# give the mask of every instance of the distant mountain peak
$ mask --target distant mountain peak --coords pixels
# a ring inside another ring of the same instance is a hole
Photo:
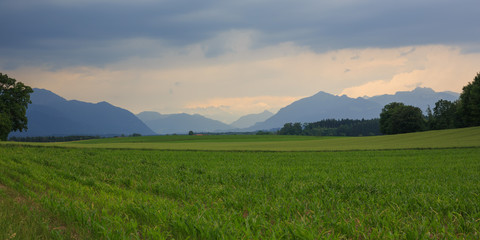
[[[91,103],[74,100],[67,100],[48,90],[35,88],[31,96],[32,103],[27,110],[28,124],[28,130],[25,132],[13,132],[10,136],[21,136],[25,137],[42,136],[61,136],[76,135],[107,136],[138,133],[144,135],[154,135],[155,133],[150,129],[139,119],[132,113],[127,110],[114,106],[107,102]]]
[[[66,99],[48,90],[44,89],[37,88],[33,88],[33,92],[34,91],[31,95],[31,99],[32,103],[43,105],[58,102],[67,101]]]
[[[340,119],[344,118],[355,119],[365,119],[378,118],[382,108],[387,104],[393,102],[402,102],[406,104],[415,106],[425,110],[428,105],[433,106],[435,102],[441,99],[452,101],[458,99],[459,94],[448,92],[435,92],[433,89],[425,87],[418,87],[411,91],[399,91],[394,94],[387,94],[370,97],[365,97],[351,98],[345,95],[337,96],[321,91],[312,96],[298,100],[279,110],[278,113],[261,123],[256,124],[249,130],[268,130],[281,128],[285,123],[292,122],[300,122],[300,123],[320,121],[326,119]]]
[[[428,94],[432,94],[436,93],[432,88],[424,87],[418,87],[411,91],[413,93],[419,93]]]
[[[263,112],[256,114],[249,114],[241,117],[237,120],[230,124],[233,128],[247,128],[252,126],[258,122],[262,122],[274,115],[274,114],[267,110],[264,110]]]
[[[159,134],[187,134],[190,130],[196,132],[211,132],[228,130],[231,127],[221,122],[216,120],[210,119],[199,114],[175,113],[177,114],[161,114],[154,112],[142,112],[136,115],[149,127]]]
[[[320,91],[318,92],[312,96],[310,97],[328,97],[335,96],[335,95],[322,91]]]
[[[105,101],[100,101],[102,102],[99,102],[96,104],[103,105],[114,106],[109,103]]]
[[[387,94],[383,95],[375,96],[367,99],[376,102],[383,106],[389,103],[394,102],[401,102],[407,105],[415,106],[421,108],[422,110],[426,110],[428,106],[433,106],[438,100],[442,99],[450,101],[454,101],[458,99],[459,94],[451,92],[435,92],[433,89],[425,87],[418,87],[411,91],[399,91],[392,95]]]

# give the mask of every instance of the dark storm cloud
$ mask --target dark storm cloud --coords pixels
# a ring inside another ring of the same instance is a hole
[[[163,47],[181,47],[205,41],[223,32],[238,29],[256,30],[261,35],[251,47],[260,47],[288,41],[320,51],[344,48],[385,47],[431,44],[476,45],[480,36],[480,31],[476,17],[480,4],[479,0],[443,1],[386,1],[382,0],[360,1],[235,1],[208,0],[204,1],[107,1],[5,0],[0,2],[0,27],[2,34],[0,41],[0,64],[13,67],[20,64],[75,65],[100,65],[134,56],[143,57],[161,54]],[[155,49],[148,45],[132,46],[124,42],[136,39],[149,39],[158,42],[162,47]]]
[[[0,27],[5,36],[0,39],[0,54],[6,56],[11,56],[13,60],[17,59],[23,62],[36,61],[49,62],[61,58],[63,64],[94,64],[112,61],[126,56],[137,55],[148,55],[150,51],[141,47],[122,48],[122,41],[138,38],[155,39],[173,45],[187,45],[209,37],[218,25],[207,25],[208,19],[203,22],[192,23],[182,21],[181,16],[208,6],[195,4],[179,4],[174,1],[169,2],[119,3],[113,2],[69,3],[60,3],[43,1],[10,1],[0,2],[3,14],[0,15]]]

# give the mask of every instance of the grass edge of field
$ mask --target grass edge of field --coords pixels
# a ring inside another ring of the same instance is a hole
[[[426,149],[471,148],[475,148],[480,147],[480,127],[472,127],[470,128],[463,128],[440,130],[434,130],[422,132],[388,135],[356,137],[320,137],[290,136],[286,137],[277,135],[265,137],[260,137],[256,135],[247,136],[243,135],[225,135],[217,139],[229,139],[229,141],[212,141],[212,137],[201,138],[203,136],[197,136],[190,141],[190,136],[172,136],[173,141],[168,141],[169,136],[145,136],[140,139],[133,137],[127,137],[119,139],[106,138],[94,141],[90,140],[67,142],[44,143],[22,142],[0,142],[0,146],[11,145],[42,147],[83,148],[149,150],[180,151],[234,151],[257,152],[308,152],[331,151],[352,151],[375,150],[393,150]],[[155,138],[161,139],[161,142],[154,142]],[[142,139],[150,139],[145,142],[138,141]],[[242,141],[235,141],[236,137]]]

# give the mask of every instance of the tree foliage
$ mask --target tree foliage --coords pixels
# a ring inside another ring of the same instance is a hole
[[[378,135],[380,134],[379,127],[379,119],[373,119],[369,120],[361,119],[363,120],[343,119],[339,120],[333,119],[326,119],[316,122],[303,124],[303,126],[299,123],[289,123],[285,124],[283,128],[278,131],[278,135],[297,135],[320,136],[357,136]]]
[[[420,108],[412,106],[397,102],[392,102],[392,103],[385,105],[380,115],[380,131],[385,134],[394,134],[414,132],[420,131],[424,130],[425,126],[425,121],[424,117]]]
[[[441,99],[435,103],[435,106],[431,117],[429,117],[429,127],[431,130],[446,129],[455,128],[456,124],[456,118],[457,104],[454,102],[449,102],[451,101]]]
[[[333,119],[327,119],[320,121],[312,123],[308,123],[304,125],[303,134],[313,136],[363,136],[378,135],[380,134],[379,127],[379,118],[367,120],[363,119],[360,120],[356,119],[343,119],[339,120]]]
[[[477,73],[473,81],[469,83],[463,87],[463,91],[460,96],[458,109],[457,112],[460,121],[459,125],[462,127],[480,126],[480,73]]]
[[[278,134],[281,135],[302,135],[302,127],[301,123],[297,122],[298,123],[287,123],[279,130]]]
[[[27,137],[19,137],[13,136],[9,138],[9,141],[24,142],[65,142],[74,141],[85,140],[96,139],[100,139],[100,136],[75,136],[71,135],[73,136],[47,136]]]
[[[22,131],[27,129],[27,122],[26,111],[29,103],[31,103],[30,99],[30,95],[33,91],[31,87],[27,86],[20,82],[16,82],[16,80],[12,78],[8,77],[8,75],[0,73],[0,140],[6,140],[8,136],[11,131]]]

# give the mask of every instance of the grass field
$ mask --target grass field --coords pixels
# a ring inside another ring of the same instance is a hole
[[[471,128],[389,136],[348,138],[320,138],[276,136],[171,136],[105,139],[71,143],[35,145],[4,143],[0,144],[0,239],[255,239],[471,239],[480,239],[480,128]]]
[[[155,136],[133,137],[98,139],[74,142],[52,143],[29,143],[26,145],[64,147],[90,148],[133,149],[189,150],[254,151],[335,151],[368,150],[414,149],[449,148],[480,147],[480,127],[466,128],[393,135],[361,137],[320,137],[298,136],[260,135],[217,135],[195,136],[182,135],[174,136]],[[7,143],[2,144],[15,144],[25,145],[24,143]]]

